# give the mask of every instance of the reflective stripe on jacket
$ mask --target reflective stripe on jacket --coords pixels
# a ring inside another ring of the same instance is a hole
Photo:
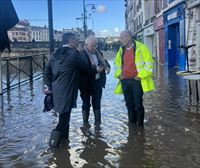
[[[137,72],[138,72],[137,77],[141,78],[141,83],[143,91],[144,92],[146,92],[151,91],[155,89],[154,83],[152,78],[153,64],[154,61],[147,47],[143,44],[137,41],[135,41],[136,46],[135,49],[135,61]],[[122,56],[123,50],[121,46],[117,53],[115,59],[115,73],[114,77],[117,78],[121,73],[122,60]],[[117,85],[114,91],[115,94],[122,94],[122,88],[120,80],[119,80]]]

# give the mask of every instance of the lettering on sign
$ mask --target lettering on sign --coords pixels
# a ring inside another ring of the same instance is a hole
[[[167,19],[168,21],[176,18],[177,16],[178,18],[178,12],[176,12],[178,11],[174,12],[171,14],[167,16]]]

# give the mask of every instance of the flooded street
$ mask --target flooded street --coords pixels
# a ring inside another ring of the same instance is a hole
[[[42,92],[42,79],[35,80],[33,84],[26,84],[16,88],[3,95],[4,103],[0,115],[0,167],[5,168],[42,168],[46,167],[55,168],[99,168],[103,167],[108,168],[200,168],[200,101],[198,104],[194,93],[190,101],[188,90],[188,82],[181,77],[177,77],[175,69],[168,69],[158,65],[155,69],[155,75],[156,91],[144,94],[145,120],[145,124],[144,129],[129,127],[127,123],[128,120],[126,107],[122,96],[113,95],[114,88],[117,81],[114,78],[114,70],[113,59],[108,60],[112,67],[111,73],[107,77],[107,83],[103,93],[102,102],[102,123],[100,129],[94,126],[94,118],[92,110],[90,117],[90,127],[83,127],[82,123],[81,104],[80,96],[78,99],[78,108],[72,110],[69,140],[69,144],[63,142],[58,149],[49,149],[48,142],[51,131],[55,126],[57,122],[57,118],[53,112],[43,112],[43,100],[44,96]],[[195,93],[194,83],[192,83],[192,88]]]

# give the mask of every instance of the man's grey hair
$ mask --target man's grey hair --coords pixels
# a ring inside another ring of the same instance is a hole
[[[125,30],[121,32],[120,35],[132,37],[130,38],[134,39],[133,33],[129,30]]]
[[[95,37],[91,36],[90,36],[86,38],[85,41],[85,45],[86,45],[91,41],[95,41],[97,44],[97,39]]]

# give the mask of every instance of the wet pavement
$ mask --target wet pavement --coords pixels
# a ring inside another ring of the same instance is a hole
[[[113,77],[114,73],[113,59],[108,60],[112,67],[112,71],[107,77],[107,83],[106,88],[103,93],[102,104],[102,124],[100,128],[94,126],[94,119],[92,111],[90,117],[90,127],[85,127],[82,125],[81,104],[80,98],[78,98],[78,108],[74,109],[71,116],[70,135],[70,140],[69,145],[64,141],[58,149],[49,149],[48,142],[50,133],[57,123],[57,118],[53,112],[42,112],[43,108],[43,100],[44,96],[41,90],[42,86],[42,79],[35,80],[33,84],[26,84],[16,88],[4,94],[3,97],[4,102],[0,115],[0,127],[1,132],[0,139],[0,167],[5,168],[41,168],[48,167],[52,168],[56,167],[61,168],[98,168],[102,167],[109,168],[200,168],[200,102],[198,103],[194,94],[189,99],[188,82],[181,77],[177,77],[175,69],[168,69],[158,65],[155,69],[155,81],[157,88],[154,92],[144,94],[145,118],[145,124],[144,129],[132,127],[129,127],[127,123],[127,112],[124,103],[123,96],[118,96],[113,94],[113,90],[116,83]],[[192,88],[195,92],[194,83],[192,83]]]

